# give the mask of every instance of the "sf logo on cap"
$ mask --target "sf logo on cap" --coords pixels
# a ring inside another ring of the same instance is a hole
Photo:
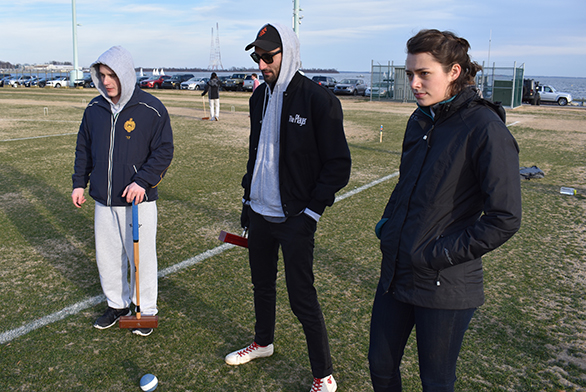
[[[265,27],[259,32],[258,37],[259,37],[263,36],[267,31],[267,27]]]

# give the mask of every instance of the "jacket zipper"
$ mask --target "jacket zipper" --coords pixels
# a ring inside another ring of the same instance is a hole
[[[107,206],[111,206],[112,197],[111,192],[112,194],[112,182],[113,160],[113,154],[115,138],[115,131],[118,114],[116,114],[111,117],[110,147],[109,151],[108,172],[108,181],[107,202]]]
[[[435,127],[435,124],[432,125],[432,126],[424,136],[423,138],[427,143],[428,150],[431,147],[430,142],[431,134]]]

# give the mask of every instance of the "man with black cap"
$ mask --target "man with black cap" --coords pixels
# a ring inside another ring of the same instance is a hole
[[[326,207],[333,204],[336,192],[347,184],[351,167],[351,159],[343,128],[343,115],[339,100],[328,90],[300,74],[299,40],[292,29],[276,24],[266,24],[258,33],[255,41],[247,46],[246,50],[255,49],[251,56],[264,76],[265,83],[257,88],[250,99],[251,131],[247,171],[243,178],[244,195],[241,225],[249,231],[248,244],[256,320],[254,342],[247,347],[226,355],[225,362],[231,365],[240,365],[257,358],[273,355],[274,340],[278,251],[281,246],[291,309],[303,326],[314,380],[311,391],[333,392],[338,388],[332,375],[333,369],[325,323],[314,285],[313,262],[314,236],[318,221]]]

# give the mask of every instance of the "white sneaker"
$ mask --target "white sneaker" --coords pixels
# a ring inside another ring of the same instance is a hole
[[[310,392],[335,392],[337,389],[337,384],[335,380],[332,375],[320,379],[314,378],[312,386]]]
[[[267,357],[272,355],[274,351],[274,345],[272,344],[264,347],[260,346],[255,342],[245,348],[237,351],[232,352],[225,357],[225,362],[230,365],[237,365],[244,364],[254,359],[263,357]]]

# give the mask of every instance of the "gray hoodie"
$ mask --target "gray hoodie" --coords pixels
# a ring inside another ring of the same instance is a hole
[[[265,216],[279,218],[285,217],[282,207],[279,183],[279,140],[281,116],[283,103],[283,96],[293,77],[300,67],[300,47],[298,37],[291,28],[280,24],[271,24],[278,30],[282,43],[282,61],[278,78],[273,89],[267,88],[265,99],[266,110],[263,119],[254,172],[251,185],[251,206],[254,211]]]
[[[90,67],[91,76],[94,83],[101,95],[110,103],[114,114],[120,112],[133,95],[136,84],[136,72],[131,54],[127,50],[120,46],[113,46],[101,55]],[[103,84],[99,75],[99,65],[107,65],[117,76],[120,82],[121,88],[121,97],[116,105],[112,102]]]

